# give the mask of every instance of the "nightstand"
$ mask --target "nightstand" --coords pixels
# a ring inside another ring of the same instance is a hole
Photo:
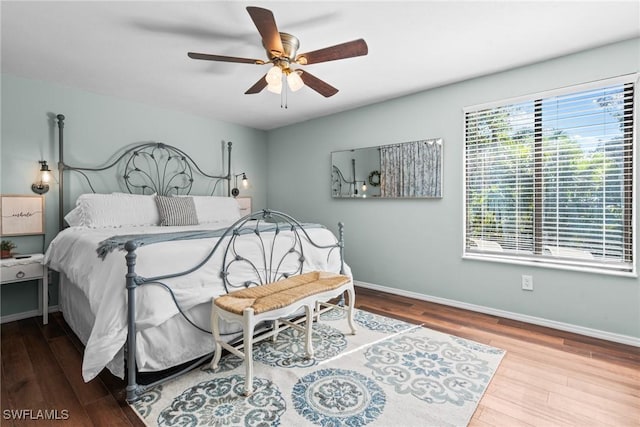
[[[10,283],[39,280],[39,309],[42,313],[43,319],[43,324],[48,324],[48,268],[43,264],[44,254],[27,254],[25,255],[18,255],[19,258],[8,258],[0,260],[0,280],[2,285]]]
[[[240,211],[241,217],[245,217],[244,216],[252,213],[252,198],[250,197],[236,197],[236,199],[240,208]]]

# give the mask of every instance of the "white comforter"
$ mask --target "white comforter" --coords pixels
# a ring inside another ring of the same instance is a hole
[[[103,261],[97,257],[96,250],[99,242],[115,235],[170,232],[200,228],[222,228],[231,224],[218,224],[214,227],[210,224],[205,227],[139,227],[92,229],[84,227],[71,227],[60,232],[51,243],[45,255],[45,262],[50,268],[63,273],[84,292],[90,303],[90,308],[96,319],[85,349],[83,364],[83,375],[85,382],[93,379],[115,356],[125,344],[127,335],[127,300],[125,284],[126,264],[124,251],[114,250]],[[144,245],[137,250],[136,273],[144,277],[152,277],[185,270],[206,257],[218,238],[174,241]],[[187,310],[225,292],[222,280],[219,276],[223,250],[222,246],[206,265],[189,275],[171,279],[163,282],[171,286],[182,309]],[[136,323],[139,332],[159,325],[179,313],[167,291],[158,286],[146,285],[136,289]],[[319,250],[303,240],[305,255],[304,271],[320,270],[339,271],[340,263],[338,250],[327,256],[327,250]],[[241,254],[250,259],[262,259],[259,243],[255,235],[240,236]],[[323,228],[312,228],[306,230],[315,243],[322,245],[334,244],[337,238],[328,230]],[[290,239],[282,238],[291,232],[281,233],[276,240],[275,252],[283,253],[290,247]],[[233,268],[230,273],[240,282],[253,278],[248,268]],[[113,372],[122,377],[124,373],[123,368]],[[263,233],[263,237],[272,237],[274,233]],[[291,256],[288,263],[296,264]],[[271,247],[267,239],[266,248]]]

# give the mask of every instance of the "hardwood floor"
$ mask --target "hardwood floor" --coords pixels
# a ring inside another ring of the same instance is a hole
[[[374,291],[358,288],[356,305],[369,311],[405,320],[412,323],[421,323],[430,328],[505,349],[507,353],[479,405],[469,425],[474,426],[640,426],[640,349],[543,327]],[[58,312],[50,316],[50,323],[44,327],[40,317],[1,325],[1,390],[2,426],[44,425],[99,426],[140,426],[144,425],[124,401],[124,383],[105,372],[89,383],[84,383],[81,376],[82,345],[70,330]],[[54,422],[38,420],[20,421],[9,419],[7,410],[30,410],[35,418],[38,409],[58,410],[57,417],[67,419]]]

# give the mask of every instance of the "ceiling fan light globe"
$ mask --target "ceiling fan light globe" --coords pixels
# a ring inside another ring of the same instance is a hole
[[[282,75],[282,69],[278,66],[276,65],[269,70],[266,76],[266,80],[269,85],[281,85]]]
[[[299,73],[294,71],[290,73],[287,77],[287,82],[289,87],[292,92],[296,92],[304,86],[304,83],[299,74]]]
[[[281,94],[282,90],[282,85],[280,81],[280,84],[268,84],[267,86],[267,90],[270,92],[278,94]]]

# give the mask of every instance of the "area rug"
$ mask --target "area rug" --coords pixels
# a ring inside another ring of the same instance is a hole
[[[266,340],[254,346],[254,394],[244,398],[244,367],[238,356],[226,355],[215,372],[206,366],[148,391],[131,406],[148,426],[351,426],[467,426],[504,354],[502,350],[400,321],[359,310],[354,314],[358,328],[357,335],[347,335],[349,329],[342,310],[332,310],[322,315],[321,321],[313,325],[314,359],[304,359],[304,339],[297,330],[291,328],[281,333],[276,341]]]

